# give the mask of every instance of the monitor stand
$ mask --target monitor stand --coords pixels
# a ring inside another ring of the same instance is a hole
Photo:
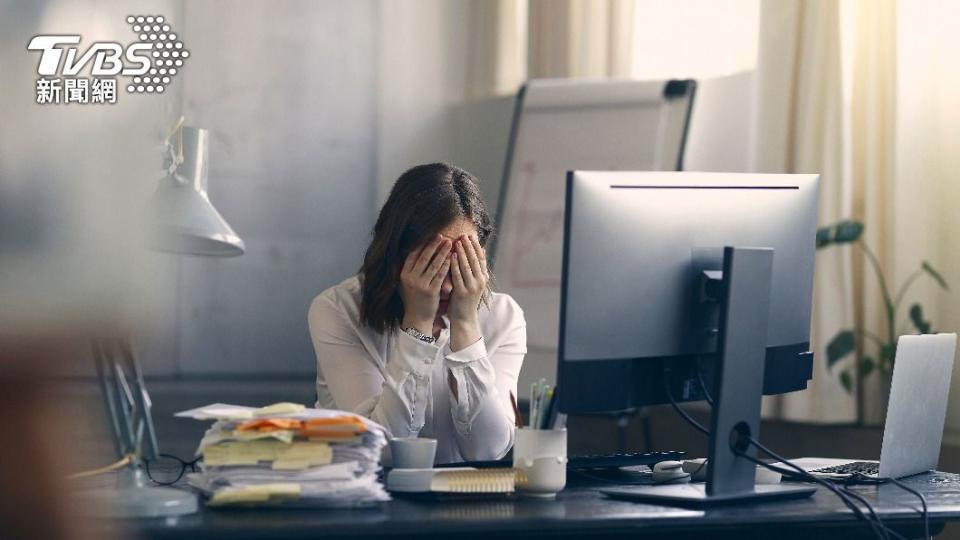
[[[711,418],[707,479],[706,484],[683,484],[601,490],[609,496],[662,505],[702,507],[721,504],[750,503],[808,497],[816,491],[816,487],[804,485],[755,485],[756,464],[738,455],[733,449],[751,456],[756,456],[756,449],[749,444],[749,438],[759,439],[759,422],[764,373],[772,269],[774,253],[772,249],[725,247],[723,261],[723,283],[718,346],[719,356],[713,393],[715,404]]]

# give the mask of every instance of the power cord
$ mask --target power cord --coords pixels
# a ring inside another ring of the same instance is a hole
[[[881,485],[887,483],[891,483],[917,496],[920,500],[922,509],[921,513],[924,523],[925,538],[930,540],[929,513],[927,503],[924,495],[920,492],[893,478],[875,478],[866,476],[860,473],[856,473],[851,476],[850,480],[855,480],[861,483]],[[696,363],[696,373],[698,385],[704,398],[712,408],[714,405],[714,401],[706,387],[699,359],[699,356]],[[865,506],[870,510],[872,515],[876,515],[871,506],[864,501],[861,497],[845,487],[840,490],[864,502]],[[801,478],[805,478],[811,475],[804,470],[805,474]],[[786,463],[786,460],[778,458],[782,462]],[[849,485],[849,481],[845,484]]]
[[[122,458],[115,462],[109,465],[95,469],[83,471],[71,474],[67,476],[67,480],[73,480],[90,477],[119,470],[133,463],[135,458],[134,454],[127,454]]]
[[[793,471],[787,471],[786,476],[798,478],[815,483],[827,489],[836,495],[849,508],[854,512],[857,517],[869,524],[878,538],[889,539],[891,534],[899,540],[903,540],[903,537],[894,531],[889,530],[882,522],[871,505],[859,495],[847,489],[838,486],[832,482],[815,476],[785,458],[774,452],[751,437],[748,437],[749,443],[772,458],[789,467]],[[784,474],[784,470],[740,451],[734,449],[734,453],[758,465]],[[868,509],[870,517],[866,516],[856,503],[850,499],[856,499]]]
[[[864,475],[861,473],[854,473],[847,482],[848,484],[852,481],[865,484],[878,485],[893,484],[902,489],[916,496],[921,501],[921,513],[924,523],[924,538],[931,540],[929,518],[929,510],[925,496],[919,491],[909,486],[896,478],[888,477],[872,477]]]
[[[898,540],[905,540],[902,536],[886,527],[882,522],[871,505],[859,495],[835,485],[831,482],[818,478],[773,452],[751,437],[748,437],[750,443],[768,455],[792,468],[794,472],[788,471],[762,461],[742,451],[733,450],[737,455],[765,468],[789,477],[798,477],[822,486],[836,495],[860,519],[868,524],[877,537],[883,540],[890,540],[891,533]],[[709,436],[709,431],[682,409],[674,398],[669,382],[670,371],[668,367],[664,372],[664,387],[672,408],[693,427],[702,433]],[[706,388],[698,364],[697,375],[698,383],[706,401],[713,406],[713,400]],[[855,499],[865,505],[870,513],[869,518],[851,499]]]

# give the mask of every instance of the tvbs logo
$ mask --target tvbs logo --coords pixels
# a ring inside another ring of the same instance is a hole
[[[130,93],[162,93],[190,55],[163,16],[130,16],[126,19],[139,40],[124,47],[120,43],[107,41],[95,42],[81,51],[81,36],[73,34],[37,35],[27,45],[27,50],[39,52],[37,95],[37,104],[116,103],[117,76],[127,77],[126,90]],[[91,78],[78,77],[86,69]]]
[[[129,45],[125,52],[121,44],[109,42],[98,42],[91,45],[83,55],[77,58],[78,49],[74,47],[67,48],[65,61],[61,62],[64,50],[60,47],[67,45],[75,45],[80,43],[81,39],[80,35],[38,35],[31,40],[27,50],[42,51],[37,73],[42,76],[51,76],[61,74],[68,76],[74,76],[80,73],[83,68],[93,60],[90,72],[92,76],[114,76],[120,74],[132,76],[145,74],[149,70],[152,45],[144,43],[136,43]],[[123,61],[124,57],[132,65],[125,65]]]

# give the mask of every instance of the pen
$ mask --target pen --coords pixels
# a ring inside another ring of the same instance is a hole
[[[541,408],[545,398],[546,380],[541,378],[537,386],[536,399],[534,409],[533,429],[540,429],[541,417]]]
[[[534,429],[534,424],[536,395],[536,391],[537,387],[536,383],[531,383],[530,389],[529,400],[529,413],[530,419],[529,427]]]
[[[509,393],[512,407],[515,414],[515,424],[517,428],[522,428],[523,426],[522,416],[518,406],[518,404],[513,392],[512,391]]]
[[[552,402],[554,394],[554,389],[550,385],[546,385],[545,390],[545,398],[541,400],[540,406],[538,412],[538,427],[541,429],[549,429],[548,422],[548,414],[547,414]]]

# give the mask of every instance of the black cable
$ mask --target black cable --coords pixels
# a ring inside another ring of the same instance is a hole
[[[924,522],[925,538],[930,539],[929,528],[929,514],[926,500],[922,493],[907,486],[901,482],[893,478],[881,479],[877,479],[865,476],[859,473],[855,473],[851,478],[856,478],[862,481],[865,481],[884,480],[888,481],[915,495],[920,499],[922,508],[921,514]],[[702,368],[700,362],[701,356],[696,359],[696,371],[697,381],[702,394],[706,401],[713,407],[714,401],[706,387],[702,372]],[[863,501],[871,511],[872,515],[876,515],[871,506]],[[851,491],[844,489],[845,492],[854,495]],[[806,478],[807,474],[803,474],[800,478]],[[861,501],[863,499],[857,496]],[[782,474],[786,471],[781,471]]]
[[[669,368],[664,369],[664,388],[671,405],[675,412],[684,418],[690,425],[703,434],[709,436],[709,430],[694,419],[685,411],[679,406],[674,397],[670,385],[670,371]]]
[[[849,501],[848,494],[853,494],[848,490],[843,490],[837,486],[832,482],[819,478],[798,466],[782,456],[778,454],[751,437],[748,442],[769,456],[797,471],[799,477],[825,487],[842,499],[853,510],[861,517],[873,525],[856,505]],[[855,496],[859,500],[867,507],[872,516],[877,516],[871,505],[859,496]],[[883,530],[887,530],[886,526],[877,518],[878,524]],[[882,536],[888,537],[887,533]]]
[[[696,372],[698,384],[702,394],[707,402],[711,407],[715,406],[714,400],[712,398],[706,387],[705,382],[703,378],[700,362],[701,357],[697,357],[696,362]]]
[[[918,497],[921,502],[922,510],[922,514],[924,522],[925,539],[929,540],[931,539],[929,521],[929,512],[926,499],[924,495],[919,490],[915,490],[899,480],[891,477],[883,479],[890,482],[904,490],[914,494]]]
[[[765,453],[795,470],[796,474],[789,476],[797,476],[822,486],[836,495],[860,519],[866,522],[878,538],[885,540],[890,540],[889,533],[893,533],[899,540],[903,540],[902,536],[888,529],[882,522],[870,504],[863,498],[850,492],[842,490],[828,481],[818,478],[770,450],[750,436],[749,442]],[[687,414],[676,402],[669,384],[670,369],[664,369],[664,382],[666,394],[673,409],[693,427],[702,433],[709,436],[709,431]],[[762,461],[744,452],[733,449],[734,453],[756,464],[779,473],[784,474],[784,470]],[[698,382],[705,398],[712,404],[712,400],[707,391],[698,364],[697,368]],[[863,512],[851,498],[856,498],[867,507],[875,522]]]
[[[925,496],[920,491],[910,487],[899,480],[891,477],[882,478],[863,475],[862,473],[855,473],[851,475],[850,480],[856,481],[862,483],[880,485],[891,483],[908,492],[919,497],[921,504],[921,513],[924,524],[925,539],[930,539],[929,512]]]
[[[882,522],[876,523],[861,510],[848,494],[829,481],[818,478],[792,463],[770,454],[774,458],[794,469],[794,471],[787,471],[756,458],[744,452],[733,450],[737,455],[767,469],[789,476],[798,478],[815,483],[829,490],[841,500],[855,515],[859,519],[867,523],[878,538],[885,540],[889,540],[888,530]],[[863,500],[859,499],[870,511],[872,516],[876,515],[871,506]],[[760,444],[751,438],[751,444]]]

